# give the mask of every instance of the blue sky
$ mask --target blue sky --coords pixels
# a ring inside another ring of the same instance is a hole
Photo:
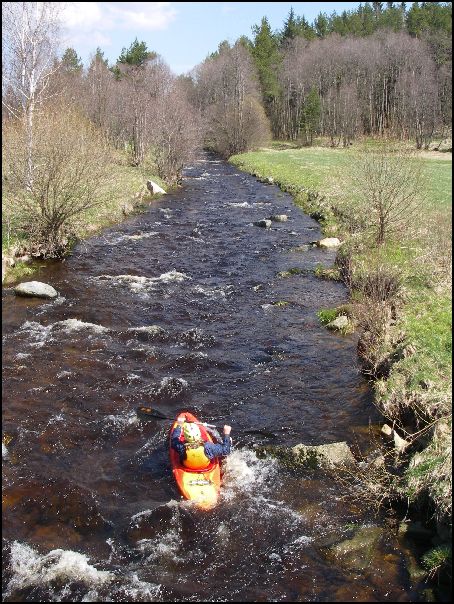
[[[176,74],[185,73],[204,60],[209,53],[214,51],[222,40],[233,42],[242,35],[251,36],[251,27],[259,22],[266,15],[273,29],[280,29],[292,6],[297,15],[304,15],[311,23],[319,12],[338,12],[355,8],[360,2],[69,2],[63,14],[64,23],[62,49],[72,46],[86,65],[98,45],[112,64],[117,59],[124,47],[128,48],[135,38],[146,43],[148,48],[160,54]]]

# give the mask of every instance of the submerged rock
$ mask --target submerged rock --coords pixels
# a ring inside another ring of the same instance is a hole
[[[341,466],[342,467],[356,465],[356,461],[349,447],[345,441],[341,442],[310,446],[310,445],[299,444],[290,448],[282,446],[270,446],[263,449],[264,455],[268,454],[282,461],[285,465],[315,469],[320,468],[330,469]]]
[[[271,215],[269,219],[272,221],[277,222],[284,222],[288,220],[288,216],[285,214],[278,214],[276,215]]]
[[[296,459],[302,463],[309,459],[315,459],[317,465],[331,468],[336,466],[351,465],[356,463],[355,459],[349,447],[345,441],[340,442],[314,446],[309,446],[301,444],[295,446],[291,449]]]
[[[364,571],[381,556],[379,548],[380,543],[384,536],[384,529],[375,526],[364,527],[357,531],[352,538],[343,541],[335,545],[329,549],[328,558],[333,557],[342,567],[355,571]]]
[[[58,297],[58,292],[51,286],[47,284],[41,282],[36,281],[26,282],[20,284],[13,289],[16,295],[27,297],[37,297],[49,299],[53,299]]]
[[[271,220],[267,219],[263,219],[252,223],[256,226],[264,228],[270,228],[272,224]]]

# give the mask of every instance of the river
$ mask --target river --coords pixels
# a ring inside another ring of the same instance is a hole
[[[380,421],[356,359],[356,336],[336,335],[321,327],[315,312],[347,302],[347,291],[342,284],[317,278],[313,272],[317,265],[331,266],[336,252],[311,247],[303,251],[294,249],[320,238],[320,226],[294,205],[290,196],[209,155],[203,155],[185,171],[184,187],[151,203],[147,211],[79,244],[67,261],[47,265],[33,278],[53,285],[61,295],[53,301],[15,297],[11,288],[3,288],[3,434],[7,436],[3,450],[3,601],[422,601],[405,568],[405,553],[382,519],[374,516],[368,506],[344,498],[343,488],[323,473],[287,470],[274,459],[255,455],[259,444],[318,444],[347,441],[354,449]],[[167,444],[169,421],[139,419],[135,407],[147,402],[172,418],[183,408],[216,425],[231,424],[235,450],[224,462],[224,481],[219,506],[203,513],[180,499],[169,467]],[[363,562],[333,555],[333,547],[359,528],[378,535],[372,553],[364,553]],[[273,214],[288,214],[288,220],[266,229],[252,224]],[[282,277],[279,272],[298,267],[300,273]],[[274,434],[249,434],[246,430],[264,430]]]

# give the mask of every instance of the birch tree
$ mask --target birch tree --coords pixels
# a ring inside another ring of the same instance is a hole
[[[9,115],[23,120],[25,126],[27,155],[25,181],[27,190],[32,190],[34,174],[34,127],[36,111],[49,96],[48,87],[51,75],[57,69],[55,60],[58,43],[59,17],[62,6],[59,2],[3,2],[2,6],[3,46],[3,88],[8,88],[9,94],[7,98],[2,94],[2,102]]]

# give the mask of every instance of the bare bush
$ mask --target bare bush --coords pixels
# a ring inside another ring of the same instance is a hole
[[[358,271],[353,277],[353,286],[358,300],[355,306],[355,321],[362,332],[358,342],[358,352],[363,364],[363,370],[373,378],[383,377],[389,373],[394,345],[391,327],[395,318],[396,308],[402,288],[403,276],[399,270],[388,265],[377,262],[376,266],[368,266],[367,271]]]
[[[154,151],[155,159],[158,170],[158,175],[170,184],[177,184],[181,182],[183,169],[186,164],[192,160],[201,138],[201,126],[198,117],[186,98],[185,92],[179,84],[175,83],[169,92],[160,99],[155,115],[152,131],[150,135]]]
[[[206,144],[226,157],[255,148],[269,141],[271,137],[268,119],[261,104],[257,78],[250,54],[244,46],[238,43],[233,47],[223,46],[215,57],[208,59],[195,71],[194,76],[196,84],[196,101],[207,124]]]
[[[97,129],[72,108],[59,105],[37,114],[35,122],[34,165],[32,185],[28,187],[28,159],[27,132],[22,121],[12,121],[5,128],[3,134],[3,163],[6,200],[11,199],[20,209],[21,230],[28,236],[30,252],[35,256],[50,258],[63,256],[74,230],[74,221],[87,210],[103,203],[98,195],[101,185],[105,182],[110,155],[107,145]]]
[[[372,148],[364,148],[353,163],[349,174],[350,186],[347,190],[347,194],[338,204],[343,217],[350,230],[369,232],[375,244],[381,246],[392,237],[403,234],[411,228],[415,234],[415,217],[421,205],[421,192],[423,181],[422,162],[411,153],[394,149],[385,143]]]

